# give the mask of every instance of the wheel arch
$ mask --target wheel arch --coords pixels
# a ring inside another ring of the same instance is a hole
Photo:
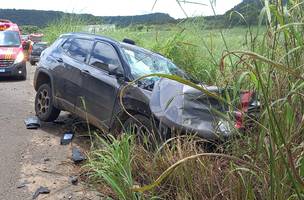
[[[48,83],[50,83],[51,88],[53,91],[53,86],[52,88],[53,83],[53,79],[51,77],[50,73],[45,70],[40,70],[38,73],[36,78],[35,81],[34,87],[36,91],[38,90],[41,85]]]

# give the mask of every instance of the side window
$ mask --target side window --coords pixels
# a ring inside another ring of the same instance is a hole
[[[108,65],[111,64],[118,66],[120,65],[119,59],[115,50],[111,45],[100,42],[97,42],[92,52],[91,57],[89,63],[90,65],[106,70],[108,69]]]
[[[72,39],[74,40],[69,40],[65,42],[62,46],[62,47],[66,52],[67,54],[77,60],[82,62],[86,62],[87,57],[89,54],[92,48],[94,41],[83,39]]]

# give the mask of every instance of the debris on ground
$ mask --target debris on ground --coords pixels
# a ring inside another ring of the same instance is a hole
[[[75,164],[77,164],[85,160],[86,159],[85,157],[77,147],[73,147],[72,152],[72,160],[73,160]]]
[[[68,182],[69,180],[69,184],[70,183],[73,185],[77,185],[78,183],[78,177],[76,176],[70,176]]]
[[[44,158],[44,162],[46,162],[50,161],[50,158]]]
[[[24,122],[26,126],[27,129],[37,129],[41,127],[41,124],[39,118],[37,116],[33,116],[31,117],[30,117],[24,120]]]
[[[32,199],[36,199],[40,194],[49,194],[50,192],[50,190],[46,187],[40,186],[36,191],[34,194]]]
[[[57,120],[53,121],[54,124],[63,125],[65,124],[65,121],[60,119],[55,119]]]
[[[19,189],[23,188],[28,184],[30,183],[27,181],[25,181],[21,183],[16,187]]]
[[[60,143],[61,145],[65,145],[69,144],[72,140],[74,136],[74,132],[72,131],[66,131],[61,139]]]

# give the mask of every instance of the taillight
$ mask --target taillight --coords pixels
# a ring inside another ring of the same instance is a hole
[[[244,128],[244,112],[245,114],[248,110],[251,99],[253,95],[253,92],[249,91],[244,91],[246,92],[242,92],[241,94],[239,111],[235,112],[235,118],[236,120],[235,127],[238,129]]]
[[[237,111],[236,113],[235,111],[235,120],[236,120],[235,124],[235,128],[239,129],[244,128],[243,120],[243,116],[242,112]]]

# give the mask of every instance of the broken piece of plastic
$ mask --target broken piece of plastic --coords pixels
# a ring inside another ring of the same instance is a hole
[[[60,143],[61,145],[65,145],[69,144],[72,140],[74,135],[74,132],[72,131],[66,131],[61,139]]]
[[[85,157],[78,148],[74,147],[73,146],[72,153],[72,160],[73,160],[75,164],[77,164],[85,160],[86,159]]]
[[[50,190],[46,187],[44,187],[40,186],[35,192],[32,199],[36,199],[40,194],[49,194],[50,192]]]
[[[70,176],[69,179],[69,183],[71,183],[73,185],[77,185],[78,183],[78,177],[76,176]]]
[[[33,116],[31,117],[30,117],[24,120],[24,124],[25,123],[27,129],[36,129],[41,127],[41,124],[39,118],[37,116]]]

